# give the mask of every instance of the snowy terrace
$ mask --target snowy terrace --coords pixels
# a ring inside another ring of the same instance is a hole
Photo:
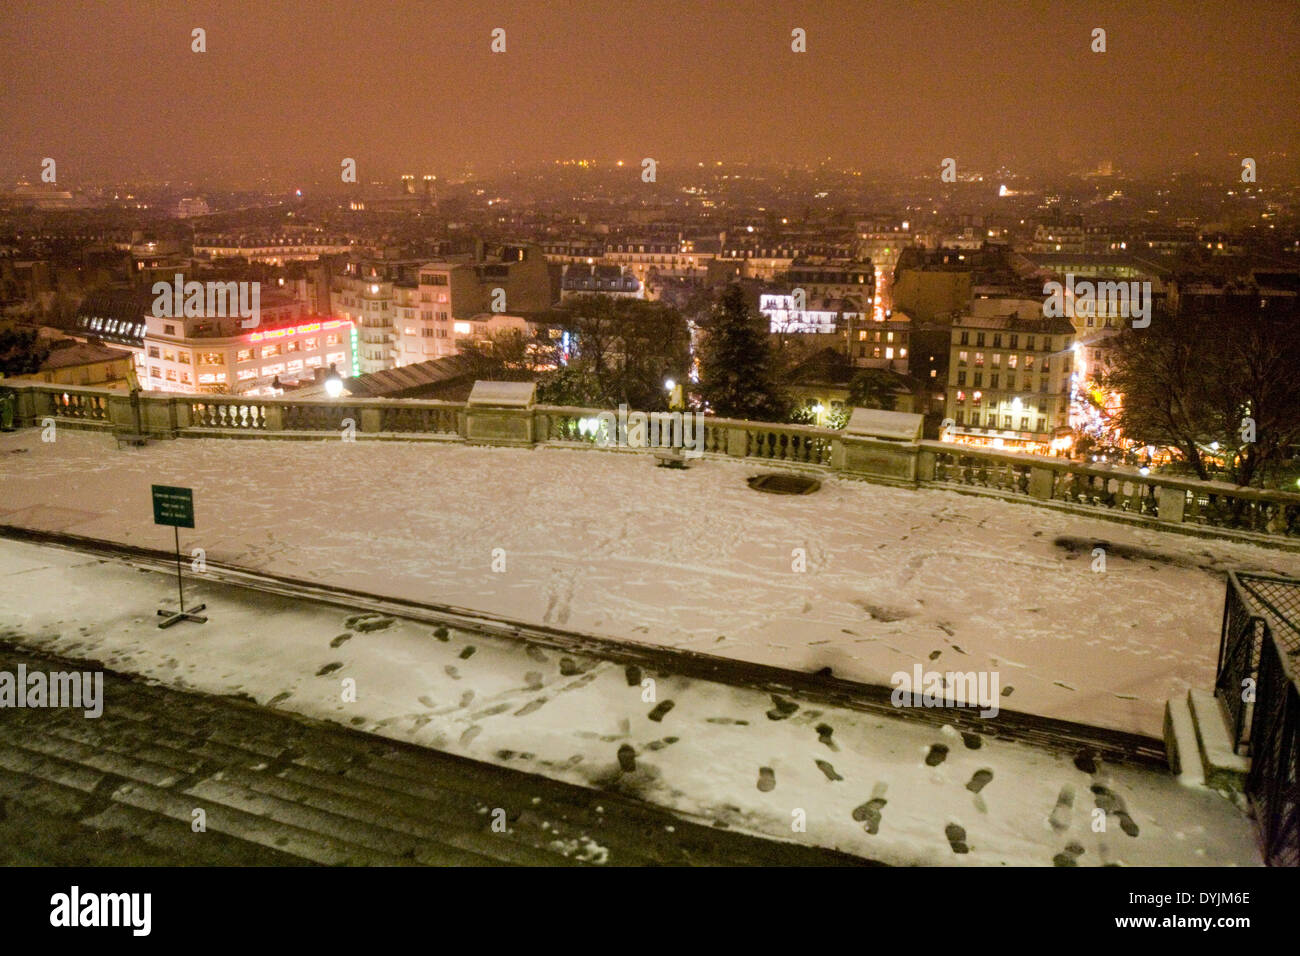
[[[651,669],[634,673],[611,661],[502,637],[230,586],[200,575],[187,586],[188,600],[206,604],[209,622],[158,630],[154,608],[176,598],[172,577],[72,551],[0,539],[0,641],[17,641],[33,651],[83,658],[185,690],[242,696],[268,707],[658,805],[697,823],[846,852],[884,863],[965,866],[1247,866],[1261,863],[1252,822],[1232,801],[1150,765],[1113,763],[910,719],[846,709]],[[208,807],[208,827],[238,837],[248,831],[226,808],[244,809],[244,819],[322,828],[320,808],[346,813],[334,825],[352,834],[357,810],[293,782],[326,776],[347,792],[344,770],[302,752],[283,753],[284,766],[269,771],[264,740],[246,758],[211,776],[185,774],[184,796],[169,790],[169,746],[149,747],[127,771],[130,782],[116,787],[111,803],[168,812],[188,827],[192,806]],[[136,745],[123,740],[102,755],[84,743],[101,737],[75,720],[50,721],[33,742],[9,732],[0,753],[18,768],[58,780],[73,760],[98,768],[117,768]],[[491,809],[547,811],[546,800],[525,788],[518,802],[491,786],[474,793],[477,806],[450,828],[486,830]],[[599,825],[549,841],[549,848],[588,862],[616,864]],[[106,687],[103,720],[128,725],[142,717]],[[597,796],[592,810],[612,827],[625,826],[616,801]],[[644,840],[672,844],[677,828],[669,824]],[[654,679],[657,699],[646,702],[641,681]],[[234,741],[205,723],[223,749]]]
[[[205,548],[208,560],[405,599],[464,607],[527,622],[811,672],[830,667],[836,677],[886,686],[897,671],[996,671],[1004,708],[1160,737],[1165,699],[1213,686],[1226,569],[1300,574],[1300,554],[1244,542],[1177,534],[1060,509],[927,487],[892,487],[823,473],[821,490],[806,496],[766,495],[749,489],[745,479],[783,464],[707,456],[686,470],[656,468],[650,456],[559,447],[477,447],[449,441],[232,440],[194,437],[119,450],[108,433],[59,428],[54,442],[44,442],[39,427],[0,436],[0,523],[170,549],[172,531],[152,525],[151,483],[193,487],[198,528],[182,533],[182,549]],[[1097,542],[1106,542],[1104,571],[1092,555]]]

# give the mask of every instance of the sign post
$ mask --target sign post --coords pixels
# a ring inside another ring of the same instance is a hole
[[[203,623],[208,619],[196,613],[205,609],[204,603],[194,606],[188,613],[184,608],[180,551],[179,546],[179,527],[194,528],[193,496],[191,488],[152,485],[152,496],[155,524],[172,526],[174,531],[179,607],[179,611],[160,609],[158,615],[165,618],[158,626],[165,629],[182,620]]]

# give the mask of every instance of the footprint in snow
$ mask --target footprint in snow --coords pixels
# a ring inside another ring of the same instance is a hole
[[[818,734],[819,743],[820,742],[835,752],[839,751],[838,745],[832,740],[833,729],[829,724],[821,723],[815,728]]]
[[[533,671],[525,673],[524,677],[527,689],[532,690],[538,690],[542,689],[544,681],[541,672]]]
[[[661,722],[664,716],[673,709],[675,703],[671,700],[664,700],[658,704],[648,715],[649,720],[657,722]]]
[[[1074,802],[1074,788],[1068,784],[1062,787],[1053,810],[1049,818],[1049,822],[1053,830],[1061,833],[1069,827],[1071,814]]]
[[[979,734],[970,732],[962,732],[961,736],[966,747],[973,750],[980,749],[982,745],[982,739]]]
[[[453,679],[459,680],[460,676],[457,668],[451,665],[447,665],[443,668],[446,674]]]
[[[508,710],[511,705],[506,703],[502,703],[485,709],[473,715],[472,718],[476,720],[485,717],[498,715]]]
[[[628,665],[625,669],[625,677],[628,686],[640,686],[643,674],[639,666],[633,665]]]
[[[1053,861],[1053,865],[1057,867],[1073,867],[1078,865],[1078,858],[1084,854],[1085,850],[1083,846],[1076,842],[1072,842],[1065,847],[1063,852],[1054,856]]]
[[[435,700],[428,695],[422,695],[417,698],[420,703],[429,708],[435,708],[437,705]]]
[[[477,725],[472,725],[463,732],[459,739],[460,746],[468,746],[481,732],[481,727]]]
[[[461,696],[459,704],[460,708],[468,708],[475,698],[475,691],[471,690],[466,690]]]
[[[325,676],[338,670],[344,666],[342,662],[333,662],[323,666],[316,672],[316,676]]]
[[[844,778],[836,772],[834,768],[830,763],[820,759],[816,759],[815,763],[818,767],[825,775],[829,781],[842,781]]]
[[[542,663],[547,661],[548,657],[542,649],[535,645],[528,645],[526,649],[526,653],[528,657],[536,662]]]
[[[459,659],[465,660],[471,657],[476,652],[476,648],[472,644],[462,649],[459,655]]]
[[[1105,786],[1097,784],[1090,787],[1095,796],[1095,804],[1107,814],[1115,816],[1119,821],[1122,829],[1129,837],[1137,837],[1140,831],[1138,826],[1129,813],[1122,798]]]
[[[513,714],[513,716],[520,717],[525,716],[534,712],[542,707],[547,702],[547,698],[543,697],[529,702]]]
[[[339,635],[332,640],[329,646],[336,649],[344,643],[352,638],[352,633],[346,632]]]
[[[622,744],[617,751],[617,757],[621,770],[626,773],[630,773],[636,771],[636,752],[634,748],[627,744]]]
[[[444,626],[438,626],[433,632],[433,636],[443,643],[449,641],[449,630]]]
[[[871,799],[853,810],[851,815],[855,821],[864,823],[864,828],[867,833],[874,835],[878,833],[882,817],[881,811],[888,802],[883,797],[887,790],[887,784],[879,781],[873,788]]]
[[[267,702],[267,706],[273,706],[278,703],[291,697],[291,693],[287,692],[281,692],[273,697]]]
[[[1083,772],[1091,775],[1097,773],[1097,766],[1095,755],[1091,752],[1087,750],[1082,750],[1074,758],[1074,764],[1076,768]]]
[[[775,721],[787,719],[798,710],[799,704],[786,700],[776,695],[770,695],[774,704],[774,708],[766,712],[768,718]]]
[[[949,751],[948,745],[940,744],[934,744],[930,748],[925,758],[925,764],[932,767],[943,763]]]
[[[680,738],[674,736],[670,736],[658,740],[652,741],[645,745],[647,749],[654,751],[660,750],[677,742]]]
[[[706,722],[713,724],[747,726],[749,722],[747,720],[724,717],[712,717],[706,719]]]
[[[776,784],[774,770],[768,767],[760,767],[759,772],[759,777],[757,783],[757,789],[762,792],[770,792],[775,788]]]
[[[945,828],[945,835],[950,844],[952,851],[956,854],[964,854],[969,853],[969,848],[966,841],[967,837],[965,829],[961,826],[955,823],[949,823]]]
[[[566,676],[573,676],[581,673],[581,669],[573,659],[568,657],[565,657],[560,660],[559,666],[561,675]]]
[[[981,768],[974,773],[971,779],[966,785],[966,789],[978,795],[982,790],[993,778],[993,772],[987,768]]]

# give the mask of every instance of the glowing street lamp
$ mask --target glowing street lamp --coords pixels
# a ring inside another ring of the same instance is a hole
[[[328,373],[324,380],[324,385],[327,395],[332,398],[337,398],[341,396],[344,390],[343,379],[337,371],[335,366],[332,362]]]

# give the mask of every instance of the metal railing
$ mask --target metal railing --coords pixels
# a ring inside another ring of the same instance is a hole
[[[1215,692],[1227,709],[1234,748],[1237,753],[1251,756],[1246,792],[1254,804],[1265,863],[1276,866],[1300,866],[1300,641],[1300,580],[1230,571],[1224,610]]]

